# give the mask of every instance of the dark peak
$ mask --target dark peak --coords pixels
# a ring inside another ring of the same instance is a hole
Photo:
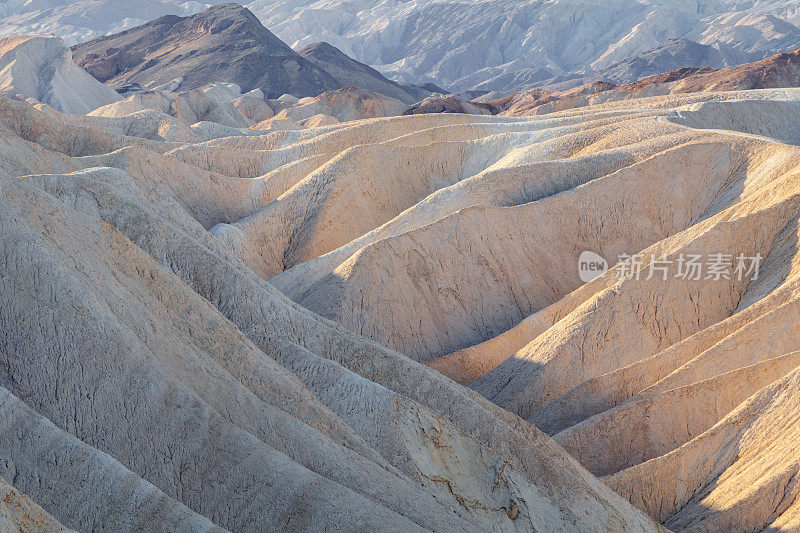
[[[250,10],[240,4],[232,3],[224,3],[222,4],[218,4],[210,7],[205,10],[198,13],[193,16],[208,16],[212,15],[233,16],[254,16]]]
[[[352,59],[343,52],[329,43],[322,41],[310,45],[297,52],[304,57],[313,57],[321,60],[342,59]]]
[[[342,85],[332,76],[298,54],[269,31],[250,10],[234,2],[214,6],[191,16],[162,19],[133,28],[122,33],[107,36],[80,44],[73,48],[73,57],[76,63],[98,79],[114,87],[138,83],[143,86],[167,83],[177,78],[182,78],[180,90],[189,90],[217,81],[237,83],[245,92],[258,87],[271,99],[285,93],[296,94],[301,97],[313,96]]]
[[[261,30],[266,30],[256,16],[248,9],[238,4],[232,3],[226,3],[213,6],[192,16],[187,17],[185,20],[193,22],[204,27],[212,33],[218,33],[234,25],[246,27]]]

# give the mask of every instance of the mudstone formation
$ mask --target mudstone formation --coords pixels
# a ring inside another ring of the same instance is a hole
[[[794,52],[731,69],[688,69],[621,86],[592,83],[569,91],[533,92],[477,103],[434,97],[410,106],[399,89],[322,46],[306,54],[360,71],[373,88],[334,88],[312,96],[270,93],[235,79],[202,84],[175,71],[119,94],[80,69],[59,37],[14,37],[0,40],[0,468],[0,529],[15,531],[741,531],[796,531],[800,526],[800,423],[800,93]],[[579,258],[586,250],[607,259],[609,269],[590,281],[581,278]],[[688,258],[702,267],[688,276]]]

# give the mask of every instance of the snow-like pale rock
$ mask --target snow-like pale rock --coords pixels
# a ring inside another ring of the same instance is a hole
[[[242,96],[241,87],[235,83],[217,82],[218,83],[213,83],[201,89],[201,90],[206,96],[219,103],[231,102]],[[263,92],[258,88],[251,90],[248,94],[252,93],[251,96],[257,95],[258,93],[263,100]]]
[[[49,105],[55,109],[66,113],[85,114],[98,107],[117,101],[121,98],[117,92],[94,79],[74,63],[69,49],[60,38],[51,36],[14,36],[0,39],[0,92],[13,96],[29,97]]]

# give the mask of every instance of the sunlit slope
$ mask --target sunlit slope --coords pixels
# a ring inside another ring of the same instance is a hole
[[[0,475],[67,527],[83,530],[357,530],[370,531],[388,524],[402,531],[658,530],[660,526],[608,488],[535,427],[431,369],[321,317],[287,298],[258,274],[267,270],[228,236],[232,227],[258,243],[258,221],[272,210],[303,215],[284,201],[297,187],[308,187],[315,174],[350,157],[363,163],[371,140],[392,141],[410,147],[438,142],[439,133],[466,123],[460,142],[478,144],[486,131],[503,131],[502,121],[477,122],[473,117],[415,118],[358,122],[335,128],[262,134],[252,131],[204,143],[166,139],[154,133],[151,113],[116,116],[67,116],[41,105],[0,98],[0,215],[0,247],[3,259],[0,298],[2,377]],[[326,233],[324,238],[309,230],[301,240],[285,239],[298,261],[343,241],[351,231]],[[375,222],[394,215],[440,182],[421,180],[390,206],[379,200],[365,208]],[[466,173],[484,163],[460,163]],[[296,228],[310,228],[298,218]]]

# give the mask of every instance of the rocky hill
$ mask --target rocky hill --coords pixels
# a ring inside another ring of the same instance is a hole
[[[484,101],[506,115],[520,115],[543,114],[607,102],[669,94],[775,88],[792,88],[800,86],[800,48],[787,52],[781,53],[759,61],[725,69],[706,67],[685,67],[647,77],[634,82],[620,85],[603,81],[597,81],[562,91],[543,89],[537,89],[493,100],[489,99]]]
[[[751,62],[800,45],[800,15],[793,0],[732,0],[689,2],[675,0],[652,2],[643,0],[593,1],[550,0],[542,1],[485,0],[467,3],[448,0],[419,0],[391,3],[375,0],[356,2],[335,0],[321,4],[315,0],[284,2],[256,0],[243,3],[277,36],[296,50],[324,40],[350,57],[402,82],[436,81],[457,91],[474,88],[518,93],[552,77],[592,75],[629,58],[646,55],[672,39],[685,39],[714,50],[712,59],[724,58],[725,64],[684,64],[679,66],[733,66],[730,61]],[[14,0],[1,6],[0,36],[15,34],[55,33],[72,44],[129,28],[162,15],[188,15],[220,1],[190,2],[179,0],[140,0],[121,2],[113,0],[71,0],[24,2]],[[665,62],[657,71],[675,68],[664,55]],[[619,78],[618,83],[633,80]]]
[[[221,4],[190,17],[166,16],[124,32],[95,39],[73,47],[73,57],[77,64],[99,80],[113,87],[136,83],[146,86],[155,86],[178,80],[175,90],[191,90],[212,82],[232,82],[238,84],[244,92],[259,88],[267,98],[275,98],[287,93],[297,96],[315,96],[327,90],[339,88],[341,84],[329,74],[295,52],[266,29],[250,11],[235,4]]]
[[[397,83],[388,79],[376,70],[349,57],[328,43],[322,42],[313,44],[301,49],[298,53],[309,61],[330,74],[344,87],[355,87],[381,94],[408,104],[412,104],[429,96],[430,92],[422,88],[410,86],[401,86]]]

